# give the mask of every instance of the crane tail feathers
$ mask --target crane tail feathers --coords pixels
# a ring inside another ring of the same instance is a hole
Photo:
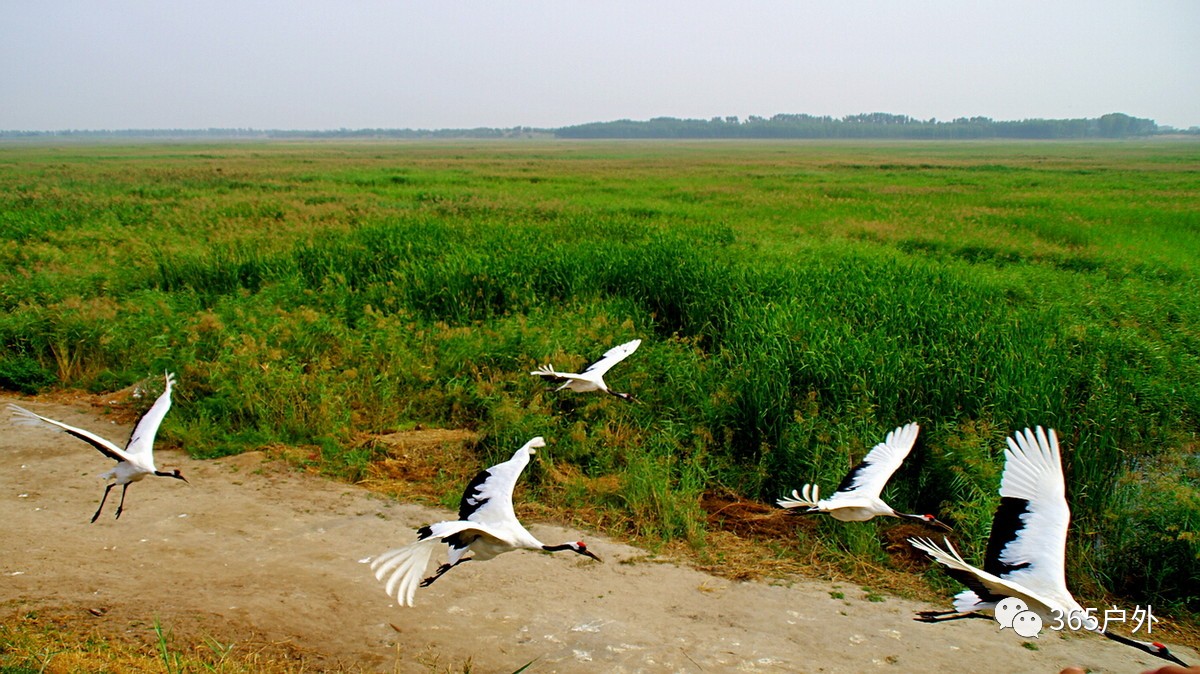
[[[954,596],[953,603],[957,612],[962,613],[973,613],[983,610],[989,610],[991,604],[982,600],[978,594],[972,590],[965,590]]]
[[[945,550],[931,539],[927,538],[910,538],[909,541],[911,545],[925,552],[936,561],[948,567],[972,573],[974,570],[961,556],[948,538],[944,539],[946,546]]]
[[[815,509],[820,507],[818,506],[819,496],[819,486],[811,484],[805,484],[802,488],[802,493],[793,489],[791,498],[786,498],[777,500],[777,504],[783,508],[791,508],[806,507]]]
[[[385,583],[385,591],[390,596],[394,596],[401,606],[412,606],[416,590],[427,568],[434,550],[441,541],[437,538],[427,538],[405,546],[382,553],[370,564],[376,579]]]
[[[550,383],[560,383],[561,385],[557,390],[562,390],[570,386],[572,382],[578,379],[578,375],[558,372],[549,365],[545,365],[534,371],[529,372],[532,375],[537,376]]]

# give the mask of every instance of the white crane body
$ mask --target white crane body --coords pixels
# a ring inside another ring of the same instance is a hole
[[[516,517],[512,503],[512,493],[517,480],[529,461],[536,448],[546,446],[543,438],[535,437],[515,452],[510,460],[481,471],[468,485],[461,500],[458,520],[439,522],[417,529],[417,542],[379,554],[370,565],[377,579],[384,583],[387,594],[395,597],[401,606],[412,606],[417,588],[430,585],[456,565],[472,560],[486,561],[506,552],[521,549],[549,551],[569,550],[600,561],[581,541],[552,546],[544,544],[526,530]],[[439,567],[433,576],[422,578],[439,544],[448,545],[447,562]]]

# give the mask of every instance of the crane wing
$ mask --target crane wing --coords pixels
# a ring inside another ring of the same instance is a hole
[[[175,382],[173,373],[166,373],[165,378],[165,389],[149,410],[143,413],[136,423],[126,447],[126,452],[132,456],[151,457],[153,444],[156,434],[171,405],[171,397],[172,387]]]
[[[1038,594],[1051,597],[1071,597],[1065,583],[1064,560],[1070,513],[1066,498],[1060,451],[1055,431],[1050,429],[1048,435],[1040,426],[1034,431],[1027,429],[1008,438],[1005,454],[1006,463],[1000,486],[1001,503],[996,510],[985,556],[984,569],[989,573],[1019,584]]]
[[[430,560],[434,552],[445,538],[476,527],[469,522],[461,521],[444,521],[419,529],[417,542],[381,553],[371,562],[371,568],[378,581],[385,582],[385,591],[390,596],[395,596],[400,606],[412,606],[415,593],[426,572]]]
[[[1010,578],[1002,578],[968,564],[961,556],[948,539],[944,539],[946,546],[945,550],[928,538],[909,538],[910,544],[928,554],[936,561],[947,567],[947,573],[971,589],[977,596],[985,601],[997,601],[1006,597],[1015,597],[1024,600],[1029,608],[1049,620],[1058,604],[1049,597]],[[956,600],[956,608],[964,609]]]
[[[919,431],[919,426],[914,422],[888,432],[884,442],[877,445],[848,473],[838,487],[835,493],[829,500],[835,502],[872,496],[878,497],[886,483],[911,451]]]
[[[459,519],[486,525],[507,526],[518,522],[512,504],[512,493],[517,480],[529,461],[534,448],[546,446],[544,439],[539,436],[532,439],[514,453],[510,460],[483,470],[473,478],[464,491],[459,510]]]
[[[91,445],[106,456],[116,461],[130,461],[131,457],[115,445],[107,440],[90,432],[37,414],[13,404],[9,404],[9,408],[14,412],[13,422],[23,425],[44,425],[77,438]]]
[[[601,376],[617,363],[624,359],[637,350],[641,343],[641,339],[636,339],[612,348],[605,353],[601,358],[589,365],[583,370],[583,374],[593,373],[596,375]]]

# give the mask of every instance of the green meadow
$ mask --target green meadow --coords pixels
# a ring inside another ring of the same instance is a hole
[[[702,550],[712,527],[701,498],[716,491],[768,503],[811,480],[830,493],[848,468],[891,429],[912,420],[923,426],[917,446],[883,495],[901,511],[937,514],[952,525],[967,560],[980,561],[995,506],[1006,434],[1036,424],[1056,428],[1064,448],[1072,520],[1067,578],[1085,606],[1107,598],[1181,614],[1200,608],[1200,142],[1147,142],[462,142],[146,143],[0,144],[0,387],[29,394],[68,387],[106,393],[176,371],[179,389],[160,438],[201,458],[269,447],[298,447],[301,462],[348,480],[363,480],[388,448],[372,437],[417,425],[469,429],[479,433],[476,468],[504,458],[535,434],[551,442],[527,475],[523,496],[567,515],[574,523],[656,544],[680,541]],[[881,536],[898,521],[845,524],[823,520],[776,546],[885,567],[897,564]],[[644,345],[605,378],[615,389],[636,394],[636,404],[601,395],[556,394],[527,372],[544,363],[571,369],[636,336]],[[926,577],[947,592],[956,586],[935,568]],[[455,503],[463,485],[447,482],[442,502]]]

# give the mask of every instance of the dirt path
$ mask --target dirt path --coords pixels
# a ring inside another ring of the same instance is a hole
[[[119,488],[96,524],[88,524],[103,490],[97,475],[111,463],[86,445],[63,434],[11,424],[6,409],[0,412],[0,619],[33,609],[58,611],[109,634],[144,632],[156,618],[179,634],[210,636],[228,644],[253,637],[291,645],[321,662],[375,671],[455,670],[470,660],[474,672],[510,672],[536,658],[528,672],[855,672],[874,671],[1055,672],[1069,664],[1096,671],[1137,672],[1162,661],[1091,635],[1069,638],[1043,633],[1035,651],[1023,646],[1021,637],[983,620],[929,626],[911,621],[914,611],[932,607],[894,598],[871,603],[857,587],[843,586],[844,599],[834,599],[831,585],[808,581],[783,584],[729,581],[676,565],[649,562],[641,550],[586,534],[538,524],[529,528],[547,543],[583,538],[606,562],[600,565],[579,557],[518,552],[488,562],[461,566],[430,588],[419,591],[415,608],[398,608],[372,576],[365,561],[373,555],[411,540],[416,526],[453,516],[448,512],[388,502],[362,489],[286,469],[253,454],[202,463],[175,452],[159,453],[159,468],[180,468],[192,483],[152,479],[131,485],[123,518],[113,521]],[[23,406],[118,441],[129,432],[87,407],[24,401]],[[1188,648],[1178,648],[1184,660],[1200,661]]]

